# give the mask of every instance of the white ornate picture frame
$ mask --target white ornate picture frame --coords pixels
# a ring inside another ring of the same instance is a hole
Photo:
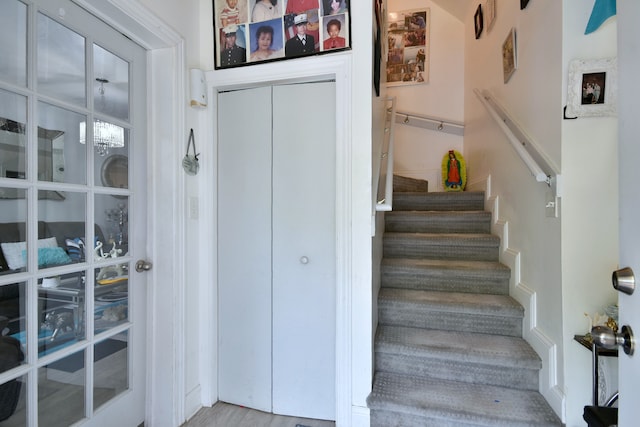
[[[571,61],[569,65],[567,105],[566,115],[570,117],[584,117],[617,116],[617,58],[606,58],[604,59],[576,60]]]

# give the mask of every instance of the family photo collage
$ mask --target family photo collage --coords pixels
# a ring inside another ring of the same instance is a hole
[[[287,59],[342,50],[350,48],[349,0],[213,0],[213,10],[214,44],[216,63],[216,69],[233,67],[268,61]]]

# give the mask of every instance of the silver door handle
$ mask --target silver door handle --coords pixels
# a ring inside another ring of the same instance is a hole
[[[633,355],[635,346],[635,340],[632,329],[629,326],[625,325],[621,328],[621,333],[617,333],[610,328],[602,326],[597,326],[592,328],[591,333],[592,338],[595,345],[607,349],[614,349],[618,346],[621,346],[627,355]]]
[[[614,288],[620,292],[624,293],[628,295],[632,295],[636,287],[634,274],[632,269],[628,267],[617,270],[612,273],[612,283]]]
[[[139,273],[143,272],[148,271],[153,267],[152,263],[141,259],[136,262],[135,266],[135,270]]]

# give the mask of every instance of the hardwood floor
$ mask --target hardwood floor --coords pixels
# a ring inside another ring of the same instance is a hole
[[[193,417],[181,427],[334,427],[336,422],[330,421],[291,417],[271,414],[222,402],[218,402],[212,408],[203,408]]]

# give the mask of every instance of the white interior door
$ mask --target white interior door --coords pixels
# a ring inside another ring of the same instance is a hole
[[[335,257],[336,251],[335,220],[335,85],[332,81],[312,84],[275,86],[273,100],[273,308],[273,412],[319,419],[335,419],[335,327],[336,323],[335,298]],[[300,108],[301,103],[310,108]]]
[[[640,275],[640,222],[637,217],[640,210],[640,197],[637,187],[640,177],[640,170],[637,165],[640,160],[640,146],[639,142],[640,128],[640,108],[638,104],[640,93],[637,83],[637,77],[640,72],[640,29],[637,24],[637,19],[640,15],[640,2],[618,2],[618,41],[619,99],[619,176],[620,222],[619,226],[620,240],[620,267],[632,267],[637,279]],[[637,404],[640,393],[640,349],[636,347],[634,356],[627,356],[623,351],[619,350],[619,419],[618,425],[624,427],[638,425]],[[636,289],[633,295],[619,294],[620,326],[629,325],[635,333],[636,345],[640,331],[640,290]]]
[[[146,158],[146,51],[69,0],[37,0],[30,2],[5,0],[0,20],[0,120],[3,124],[0,136],[0,243],[23,246],[22,265],[2,266],[0,277],[0,315],[6,318],[0,330],[4,339],[18,342],[25,359],[18,366],[0,371],[1,388],[18,385],[16,408],[2,422],[2,426],[65,426],[80,422],[96,425],[137,425],[145,420],[145,301],[146,281],[144,275],[130,275],[135,260],[146,255],[146,200],[145,196]],[[3,245],[3,256],[11,252],[8,246]],[[99,241],[103,251],[94,252]],[[101,133],[109,128],[109,138]]]
[[[219,400],[271,412],[271,320],[272,316],[271,293],[271,87],[222,93],[218,95],[218,270],[218,308]]]
[[[275,413],[314,418],[335,419],[335,129],[333,110],[335,106],[335,84],[330,82],[260,88],[222,93],[218,95],[219,174],[218,178],[219,364],[219,400]]]

